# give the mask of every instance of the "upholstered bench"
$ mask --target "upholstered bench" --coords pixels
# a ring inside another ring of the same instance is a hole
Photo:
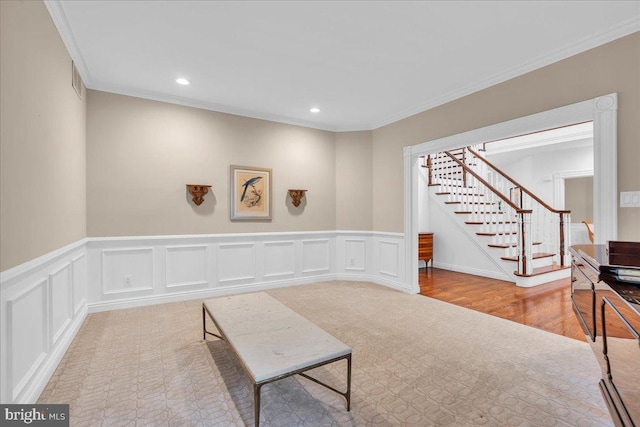
[[[298,374],[323,386],[345,397],[347,410],[350,411],[351,378],[351,361],[352,349],[267,294],[263,292],[222,297],[203,301],[203,340],[209,334],[226,341],[253,383],[254,387],[254,408],[255,426],[259,426],[260,418],[260,389],[265,384]],[[342,392],[309,376],[303,372],[343,359],[347,360],[347,391]],[[218,330],[219,335],[206,330],[206,320],[207,314]]]

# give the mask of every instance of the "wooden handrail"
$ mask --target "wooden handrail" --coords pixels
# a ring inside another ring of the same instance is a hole
[[[463,170],[472,175],[479,181],[492,191],[493,193],[497,195],[518,213],[532,213],[532,210],[526,210],[522,209],[516,205],[499,191],[486,181],[479,175],[465,164],[459,160],[452,154],[448,151],[444,151],[447,155],[461,166]]]
[[[519,188],[543,206],[548,210],[554,213],[562,214],[572,212],[569,210],[558,210],[553,208],[543,201],[530,191],[501,170],[494,165],[476,152],[473,149],[469,148],[467,149],[477,158],[478,158],[485,163],[512,182],[515,186]]]

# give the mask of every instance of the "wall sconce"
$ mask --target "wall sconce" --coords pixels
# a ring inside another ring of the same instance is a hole
[[[212,185],[207,185],[187,184],[188,192],[193,196],[192,201],[198,206],[203,203],[204,197],[208,192]]]
[[[306,189],[289,189],[288,191],[291,198],[294,206],[297,207],[301,204],[301,200],[305,195]]]

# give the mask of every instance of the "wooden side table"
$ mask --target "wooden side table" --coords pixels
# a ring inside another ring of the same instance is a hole
[[[419,233],[418,259],[423,260],[428,264],[431,260],[431,265],[433,268],[433,232],[427,233]]]

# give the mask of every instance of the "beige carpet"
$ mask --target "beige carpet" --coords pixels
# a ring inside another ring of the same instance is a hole
[[[345,399],[301,377],[293,377],[262,387],[262,426],[599,426],[612,425],[595,382],[600,372],[588,344],[417,295],[409,295],[365,282],[330,282],[272,290],[270,294],[353,348],[352,412],[345,412]],[[38,402],[71,404],[71,425],[124,425],[217,426],[253,425],[252,385],[224,342],[212,339],[205,344],[201,337],[201,301],[189,301],[89,315]],[[315,370],[313,374],[342,388],[346,382],[346,363],[342,362]]]

